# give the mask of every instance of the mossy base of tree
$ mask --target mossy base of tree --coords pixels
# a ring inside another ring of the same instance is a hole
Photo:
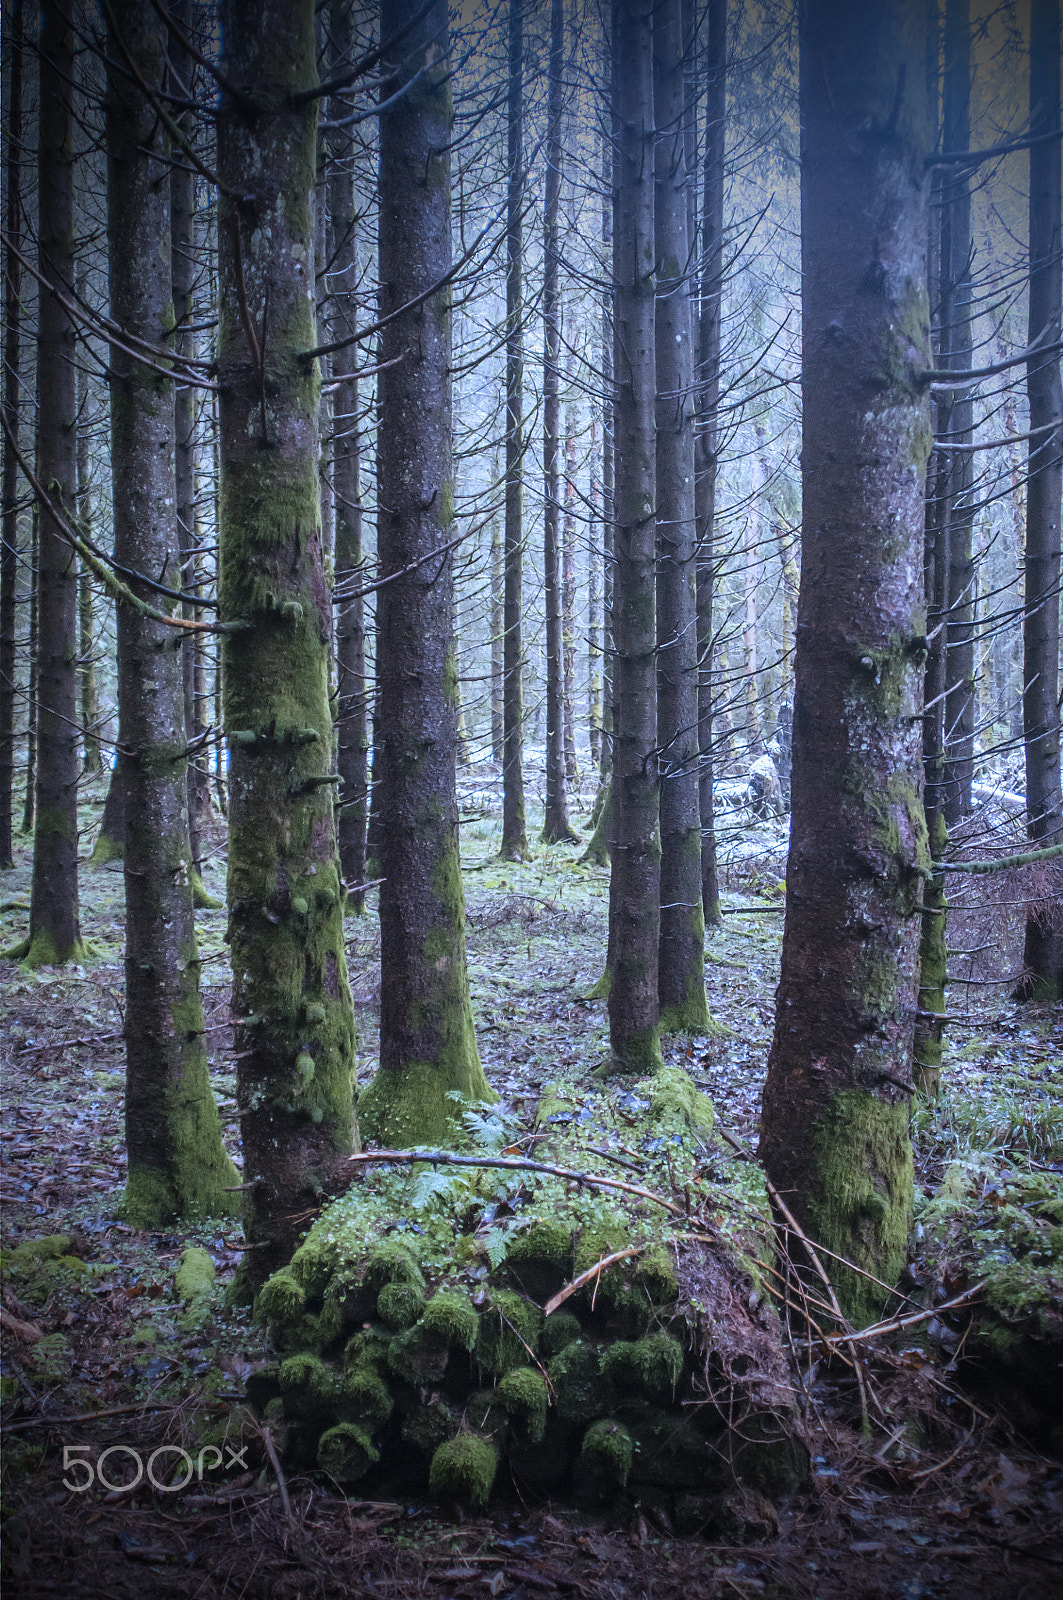
[[[448,1063],[409,1063],[400,1071],[380,1068],[358,1099],[358,1121],[363,1138],[387,1148],[398,1149],[447,1144],[455,1138],[461,1127],[461,1102],[448,1097],[459,1093],[466,1104],[493,1103],[499,1098],[487,1081],[474,1048],[462,1059],[456,1056]]]
[[[107,866],[122,861],[124,857],[124,845],[122,840],[101,831],[96,840],[89,861],[92,866]]]
[[[59,951],[49,933],[41,931],[0,952],[0,959],[19,961],[25,968],[34,969],[44,966],[63,966],[71,964],[81,964],[95,956],[97,950],[90,942],[79,939],[67,950]]]
[[[595,1071],[594,1075],[599,1078],[627,1075],[652,1074],[662,1069],[664,1065],[660,1044],[659,1028],[655,1026],[630,1035],[625,1039],[622,1052],[614,1047],[609,1056]]]
[[[198,910],[217,910],[222,908],[223,901],[212,895],[207,889],[199,872],[192,869],[189,874],[189,880],[194,908]]]
[[[604,797],[596,804],[593,822],[593,831],[581,858],[582,863],[608,868],[610,864],[609,843],[609,836],[611,829],[611,786],[605,790]]]
[[[239,1174],[225,1156],[224,1163],[191,1161],[184,1163],[184,1178],[142,1167],[130,1167],[120,1210],[124,1220],[132,1226],[145,1230],[168,1226],[176,1221],[199,1221],[214,1217],[234,1218],[240,1216]],[[214,1140],[208,1140],[205,1145],[209,1152],[213,1147]]]

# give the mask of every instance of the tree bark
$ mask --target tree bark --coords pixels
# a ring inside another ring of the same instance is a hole
[[[698,683],[699,807],[701,822],[701,877],[705,925],[715,927],[722,924],[714,822],[713,612],[715,583],[714,536],[720,384],[727,73],[727,0],[709,0],[707,18],[707,86],[702,218],[702,262],[697,373],[698,395],[698,422],[695,460],[697,649],[699,666]]]
[[[6,180],[7,184],[5,224],[7,235],[4,256],[4,357],[3,414],[6,429],[3,450],[0,526],[0,868],[13,867],[13,824],[15,739],[16,591],[18,560],[18,472],[15,448],[19,419],[20,319],[21,265],[18,252],[21,248],[22,70],[22,0],[12,0],[8,21],[10,57],[8,88]]]
[[[546,788],[543,839],[548,843],[576,840],[568,818],[564,759],[563,648],[562,634],[559,529],[560,333],[559,278],[559,209],[562,148],[564,21],[564,0],[552,0],[547,96],[546,176],[544,202],[544,257],[543,324],[544,331],[543,428],[544,504],[543,517],[546,662]]]
[[[248,1189],[244,1228],[257,1248],[247,1264],[248,1277],[259,1282],[292,1254],[309,1210],[338,1179],[357,1136],[352,1106],[355,1037],[343,942],[343,897],[334,822],[329,666],[331,611],[320,536],[318,462],[319,383],[315,364],[302,356],[315,345],[313,194],[316,164],[316,102],[297,98],[316,86],[313,0],[227,0],[222,9],[226,90],[218,112],[219,217],[220,615],[227,624],[244,624],[225,636],[223,679],[225,725],[230,745],[228,896],[239,1103]]]
[[[77,794],[80,760],[77,714],[77,555],[43,504],[39,516],[37,650],[37,759],[30,931],[24,957],[30,965],[67,963],[81,956],[77,866]],[[74,280],[73,127],[72,87],[75,41],[69,0],[58,0],[44,12],[41,42],[39,91],[40,111],[38,263],[41,276],[38,346],[38,475],[62,516],[76,516],[76,425],[75,328],[57,295],[69,293]]]
[[[613,39],[617,62],[617,116],[619,120],[619,174],[614,196],[615,459],[614,706],[610,911],[611,933],[609,1011],[612,1070],[628,1072],[653,1070],[661,1061],[658,1030],[658,971],[660,860],[657,759],[655,594],[655,277],[652,37],[653,0],[613,0]]]
[[[925,623],[922,598],[923,494],[930,435],[928,398],[916,372],[930,360],[926,276],[926,162],[929,146],[923,79],[924,12],[917,0],[882,7],[873,0],[806,0],[801,29],[803,353],[803,554],[796,667],[792,823],[781,981],[763,1105],[760,1148],[767,1174],[813,1239],[889,1284],[905,1260],[913,1184],[908,1115],[922,884],[929,862],[923,807],[920,731]],[[885,1292],[842,1266],[831,1271],[845,1314],[857,1322],[872,1319]]]
[[[236,1213],[236,1171],[224,1151],[205,1050],[186,813],[186,730],[180,638],[166,625],[124,604],[117,612],[119,726],[126,762],[125,902],[126,1052],[125,1126],[129,1165],[123,1212],[138,1228],[161,1227],[176,1219]],[[112,62],[106,118],[110,300],[112,316],[129,339],[159,346],[173,331],[170,194],[158,178],[168,154],[154,106],[121,69],[127,61],[144,82],[158,91],[164,86],[165,25],[137,0],[114,0],[110,13],[109,52]],[[175,588],[180,585],[181,559],[175,496],[175,417],[173,380],[115,348],[111,355],[111,447],[115,561]],[[178,605],[141,586],[141,599],[173,611]]]
[[[353,891],[349,902],[353,910],[362,911],[365,892],[357,887],[366,881],[368,805],[368,713],[365,656],[365,606],[362,594],[340,599],[336,608],[336,664],[338,688],[339,848],[343,877]],[[358,379],[352,377],[337,386],[333,399],[333,493],[335,508],[336,567],[339,587],[359,590],[364,585],[361,492],[361,450]],[[340,127],[332,132],[330,202],[333,315],[331,338],[348,338],[357,330],[356,296],[358,277],[357,222],[353,176],[353,129]],[[335,47],[342,52],[349,47],[351,36],[350,9],[342,0],[331,0],[330,27]],[[345,373],[357,366],[356,345],[336,355]],[[344,115],[338,104],[333,116]]]
[[[380,115],[379,279],[382,315],[389,318],[382,333],[378,465],[378,545],[382,586],[378,596],[378,656],[381,699],[377,736],[383,748],[381,819],[381,1018],[379,1071],[362,1098],[360,1109],[367,1135],[384,1144],[402,1147],[450,1138],[461,1113],[452,1092],[474,1102],[493,1098],[480,1065],[473,1027],[466,965],[464,907],[458,844],[455,768],[458,704],[453,608],[453,554],[424,559],[454,539],[450,375],[451,329],[449,288],[415,302],[451,270],[449,151],[453,125],[446,4],[441,0],[421,18],[419,0],[383,0],[380,30],[385,41],[403,31],[402,44],[381,63],[381,99],[399,98]],[[423,73],[414,93],[398,92],[417,73]]]
[[[655,316],[656,379],[657,631],[657,740],[660,750],[660,930],[658,982],[662,1029],[705,1032],[709,1022],[704,976],[704,921],[701,887],[701,835],[698,763],[698,680],[695,577],[694,372],[691,303],[686,281],[690,255],[682,0],[663,0],[655,12],[653,29],[654,119],[657,130],[654,207],[658,287]]]
[[[523,326],[523,237],[522,218],[525,194],[523,139],[523,0],[510,0],[508,41],[507,128],[506,419],[506,464],[503,554],[502,653],[502,717],[503,827],[500,855],[505,859],[521,859],[527,852],[523,759],[523,452],[523,385],[524,363]]]
[[[576,479],[578,408],[570,390],[564,413],[564,452],[565,464],[561,553],[561,615],[562,633],[563,745],[566,783],[575,783],[579,779],[575,745],[575,630],[576,584],[575,556],[576,524],[575,512],[577,488]],[[573,374],[574,361],[569,362],[569,383]]]
[[[1061,489],[1063,482],[1063,393],[1059,354],[1031,358],[1026,367],[1032,438],[1028,458],[1024,620],[1024,680],[1023,703],[1028,839],[1038,848],[1063,841],[1063,800],[1060,769],[1059,632]],[[1030,147],[1030,228],[1029,340],[1052,345],[1060,341],[1062,282],[1061,178],[1058,140]],[[1031,21],[1030,132],[1035,135],[1060,129],[1060,0],[1032,0]],[[1050,904],[1031,910],[1026,922],[1022,998],[1056,1000],[1063,996],[1063,896],[1056,894]]]
[[[91,574],[84,562],[80,562],[78,576],[78,669],[80,692],[80,719],[84,745],[84,764],[86,773],[98,774],[103,771],[99,733],[99,710],[95,663],[94,599]],[[82,530],[90,531],[92,522],[91,471],[87,417],[87,374],[79,372],[77,381],[78,395],[77,474],[77,521]],[[78,274],[78,292],[84,294],[85,274],[82,266]]]

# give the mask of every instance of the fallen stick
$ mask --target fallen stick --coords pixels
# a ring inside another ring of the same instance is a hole
[[[442,1150],[429,1151],[407,1150],[375,1150],[352,1155],[346,1159],[353,1165],[385,1162],[410,1164],[419,1162],[460,1166],[534,1172],[556,1176],[593,1187],[607,1188],[635,1195],[659,1205],[677,1216],[686,1217],[687,1213],[683,1207],[647,1189],[617,1180],[521,1158],[465,1156]]]
[[[615,1263],[642,1253],[646,1246],[640,1245],[626,1248],[602,1258],[591,1267],[587,1269],[554,1295],[543,1308],[544,1317],[548,1317],[592,1278],[599,1277],[603,1270]]]

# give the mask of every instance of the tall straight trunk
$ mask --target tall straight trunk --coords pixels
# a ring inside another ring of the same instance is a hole
[[[576,591],[575,551],[576,539],[576,475],[578,408],[570,393],[564,412],[564,454],[565,464],[561,550],[562,695],[563,705],[563,747],[566,782],[575,783],[578,776],[575,746],[575,613]],[[571,382],[572,366],[570,362],[569,374]]]
[[[543,519],[546,662],[546,788],[543,838],[548,844],[576,839],[568,821],[563,742],[564,724],[562,636],[559,531],[560,327],[559,280],[559,207],[562,152],[564,0],[552,0],[547,96],[546,176],[544,202],[544,255],[543,322],[544,333],[543,426],[544,503]]]
[[[656,377],[657,631],[657,742],[660,749],[660,930],[658,981],[662,1028],[704,1032],[709,1022],[704,979],[704,921],[701,887],[701,835],[698,764],[698,680],[695,575],[694,371],[691,304],[686,281],[690,254],[684,56],[681,0],[664,0],[653,15],[653,109],[656,128],[654,215],[658,279],[655,321]]]
[[[587,567],[587,707],[590,756],[593,769],[599,770],[601,765],[602,727],[602,576],[603,554],[599,540],[602,530],[601,435],[599,408],[595,402],[591,411],[591,447],[589,493],[590,531]]]
[[[352,887],[351,908],[360,912],[364,905],[368,815],[368,737],[364,597],[356,592],[336,606],[336,666],[338,690],[339,848],[344,880]],[[340,589],[359,590],[364,585],[361,494],[361,451],[358,379],[347,377],[334,391],[332,465],[337,570]],[[337,127],[331,134],[332,172],[330,182],[330,244],[333,338],[349,338],[356,330],[356,296],[358,275],[357,222],[353,177],[353,129]],[[351,35],[350,8],[342,0],[331,0],[330,29],[337,53],[348,51]],[[342,373],[350,373],[358,365],[355,346],[335,354]],[[336,120],[343,115],[337,104]]]
[[[947,556],[946,698],[944,712],[944,764],[942,801],[945,821],[950,827],[970,812],[974,759],[975,695],[974,642],[974,458],[970,450],[945,451],[944,503],[938,513],[948,523]],[[941,185],[940,304],[940,336],[937,366],[967,371],[973,365],[971,192],[968,174],[963,169],[945,172]],[[943,126],[944,148],[951,152],[970,148],[971,125],[970,0],[946,0]],[[937,431],[950,444],[969,444],[973,436],[974,408],[970,387],[950,393],[939,406]]]
[[[464,903],[459,858],[455,769],[458,707],[452,552],[441,553],[454,537],[450,372],[451,329],[449,289],[430,292],[451,270],[450,147],[453,127],[446,0],[424,12],[418,0],[382,0],[381,35],[403,41],[381,62],[381,99],[393,102],[380,114],[379,275],[382,318],[378,479],[378,553],[383,586],[377,594],[380,712],[375,733],[383,748],[380,857],[381,989],[380,1068],[360,1103],[366,1133],[384,1144],[403,1146],[447,1140],[460,1114],[451,1092],[476,1102],[493,1098],[480,1064],[473,1027],[466,963]],[[416,93],[400,91],[417,74]]]
[[[612,827],[611,837],[609,1022],[613,1071],[652,1071],[661,1061],[658,1028],[658,960],[660,857],[656,748],[655,525],[655,331],[654,142],[651,20],[654,0],[613,0],[613,40],[617,63],[616,114],[619,120],[619,173],[614,195],[615,461],[614,696]]]
[[[761,496],[766,475],[762,454],[764,429],[758,425],[756,430],[757,446],[750,458],[750,484],[749,507],[743,530],[744,650],[743,696],[745,703],[745,735],[752,755],[761,754],[761,704],[760,700],[757,595],[759,572],[759,549],[761,538]]]
[[[37,571],[37,758],[30,930],[24,958],[32,965],[59,964],[78,959],[82,950],[79,922],[77,863],[77,792],[80,762],[77,714],[77,560],[49,509],[40,507]],[[76,426],[75,327],[57,295],[68,293],[74,280],[73,127],[72,88],[75,43],[70,0],[58,0],[44,11],[41,39],[39,90],[40,105],[38,262],[41,279],[38,344],[38,476],[61,515],[71,518],[76,514]]]
[[[600,773],[603,798],[611,777],[613,712],[613,658],[612,641],[615,511],[615,442],[612,301],[611,289],[604,295],[602,313],[602,504],[603,550],[602,645],[603,655],[602,732]],[[602,221],[603,275],[610,283],[612,274],[614,166],[616,160],[612,142],[602,137]],[[615,95],[610,94],[610,120],[615,122]],[[614,53],[610,44],[611,82],[616,69]]]
[[[727,69],[727,0],[709,0],[707,16],[707,84],[702,216],[701,272],[697,370],[698,418],[695,461],[696,567],[699,783],[702,899],[705,923],[713,928],[722,924],[714,820],[713,616],[715,583],[714,534],[718,454],[722,305]]]
[[[117,612],[119,725],[126,762],[125,908],[126,1048],[125,1130],[129,1164],[123,1212],[138,1227],[162,1227],[174,1219],[235,1213],[235,1170],[224,1151],[205,1050],[186,813],[186,737],[182,663],[173,629],[125,604]],[[154,106],[121,69],[123,63],[157,93],[164,84],[165,27],[139,0],[113,0],[108,45],[112,62],[106,122],[110,299],[112,315],[130,341],[162,345],[172,328],[170,195],[158,176],[168,154]],[[111,447],[115,557],[122,567],[150,574],[174,589],[180,584],[181,561],[175,499],[175,421],[173,380],[116,348],[111,355]],[[176,603],[134,582],[142,600],[174,611]]]
[[[1063,800],[1060,769],[1059,632],[1061,489],[1063,482],[1063,397],[1059,351],[1027,362],[1027,381],[1032,437],[1028,457],[1024,621],[1024,677],[1023,706],[1028,834],[1037,849],[1063,843]],[[1058,139],[1030,147],[1030,224],[1029,343],[1059,344],[1061,329],[1063,230],[1061,226],[1061,178]],[[1030,128],[1034,136],[1060,129],[1060,0],[1033,0],[1031,15]],[[1026,975],[1019,992],[1025,997],[1055,1001],[1063,995],[1063,895],[1027,917],[1024,956]]]
[[[317,449],[319,386],[316,364],[304,355],[315,346],[313,189],[315,180],[317,101],[302,97],[317,88],[313,0],[226,0],[222,7],[223,68],[228,84],[218,110],[219,217],[220,616],[238,627],[224,636],[223,709],[230,747],[228,895],[237,1078],[247,1191],[244,1228],[256,1249],[246,1265],[249,1279],[260,1281],[292,1255],[309,1208],[338,1180],[356,1137],[353,1103],[355,1033],[344,955],[343,896],[334,821],[329,665],[331,610],[320,536]]]
[[[508,41],[507,132],[506,419],[506,463],[503,550],[502,679],[503,830],[500,854],[506,859],[521,859],[527,851],[523,763],[523,461],[523,235],[522,218],[525,189],[523,141],[523,0],[510,0]]]
[[[90,570],[81,561],[78,574],[78,669],[80,689],[80,721],[84,744],[84,764],[86,772],[95,774],[103,771],[99,733],[99,709],[95,665],[94,598]],[[92,516],[91,471],[87,417],[87,378],[83,371],[78,373],[77,492],[77,519],[80,527],[91,534]],[[78,270],[79,293],[84,294],[84,272]]]
[[[917,372],[929,362],[926,260],[928,127],[922,81],[924,10],[920,1],[807,0],[801,19],[803,406],[802,467],[804,537],[794,719],[793,803],[781,979],[763,1105],[760,1148],[768,1176],[814,1240],[890,1285],[904,1264],[913,1190],[909,1105],[922,885],[929,859],[922,802],[921,717],[925,622],[922,591],[923,495],[930,431],[928,398]],[[886,1295],[868,1278],[836,1265],[832,1275],[843,1310],[855,1322],[873,1319]]]
[[[26,771],[20,832],[24,837],[32,832],[36,783],[38,648],[38,589],[36,583],[31,583],[30,594],[28,639],[27,646],[29,658],[29,689],[26,728]],[[37,570],[39,543],[39,506],[35,499],[31,510],[28,560],[31,573]]]
[[[493,517],[490,526],[490,572],[491,576],[490,625],[491,678],[490,703],[491,758],[500,768],[503,762],[503,691],[504,677],[503,654],[503,612],[504,578],[502,530],[497,517]],[[498,456],[492,476],[494,483],[498,480]]]
[[[8,21],[10,63],[7,89],[6,234],[4,257],[4,357],[3,412],[5,431],[3,454],[0,521],[0,869],[13,866],[13,809],[15,737],[16,591],[18,560],[18,473],[15,447],[19,414],[20,322],[21,265],[18,253],[21,247],[22,41],[21,0],[12,0]]]

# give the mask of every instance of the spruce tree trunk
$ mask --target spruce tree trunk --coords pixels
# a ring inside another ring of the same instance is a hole
[[[562,681],[563,687],[563,746],[566,783],[575,783],[579,777],[575,747],[575,619],[576,585],[575,556],[576,524],[575,518],[578,409],[572,397],[566,401],[564,438],[565,472],[561,556]],[[570,361],[569,376],[570,383],[574,364]]]
[[[221,456],[219,602],[223,621],[244,625],[226,636],[223,663],[224,716],[230,746],[228,894],[238,1095],[248,1191],[244,1226],[255,1249],[246,1268],[259,1282],[292,1254],[309,1210],[339,1181],[356,1136],[352,1101],[356,1043],[343,943],[343,894],[335,834],[329,677],[331,610],[320,536],[317,456],[320,388],[315,364],[304,357],[315,345],[313,189],[315,180],[317,102],[300,97],[317,86],[313,0],[227,0],[222,9],[225,76],[234,89],[222,95],[218,116],[220,326],[219,357]]]
[[[178,1219],[237,1213],[236,1174],[223,1148],[220,1124],[209,1081],[191,888],[192,866],[186,820],[186,738],[180,634],[127,605],[116,613],[120,740],[126,755],[125,913],[126,1047],[125,1129],[129,1165],[123,1212],[137,1227],[158,1228]],[[108,41],[112,62],[107,111],[109,277],[111,313],[130,341],[160,346],[173,331],[169,192],[157,179],[168,153],[155,109],[121,68],[126,63],[157,93],[164,83],[165,26],[136,0],[113,0]],[[176,522],[174,381],[115,348],[111,356],[111,447],[115,560],[127,569],[151,574],[173,589],[180,585],[180,544]],[[141,586],[141,599],[173,612],[178,604]]]
[[[493,517],[490,526],[490,562],[491,584],[490,619],[491,683],[490,704],[491,760],[501,768],[503,761],[503,687],[504,677],[503,654],[503,614],[504,576],[502,531],[497,517]],[[499,477],[497,453],[491,481],[497,483]]]
[[[796,669],[791,839],[781,979],[762,1115],[760,1152],[768,1175],[812,1238],[890,1284],[904,1263],[914,1181],[908,1121],[922,885],[929,861],[923,808],[920,733],[925,622],[922,591],[923,495],[930,436],[928,399],[916,373],[930,363],[926,275],[926,164],[929,142],[923,81],[924,11],[918,0],[898,0],[886,9],[873,0],[806,0],[801,33],[803,351],[803,553]],[[831,1268],[842,1308],[857,1323],[873,1319],[885,1297],[869,1280],[836,1265]]]
[[[338,689],[339,849],[343,878],[353,891],[349,903],[352,910],[363,910],[366,863],[368,811],[368,719],[365,650],[364,596],[357,593],[339,600],[336,609],[336,665]],[[333,492],[335,508],[336,565],[339,588],[360,590],[364,585],[361,494],[361,453],[358,380],[352,377],[337,385],[333,398]],[[332,338],[348,338],[356,331],[357,223],[353,178],[353,129],[337,128],[331,135],[330,228],[331,285],[333,297]],[[335,50],[343,54],[351,45],[350,9],[342,0],[331,0],[330,25]],[[334,357],[344,374],[358,367],[358,346],[351,346]],[[338,102],[334,117],[343,115]]]
[[[381,698],[375,734],[383,751],[380,842],[381,998],[380,1068],[359,1105],[366,1134],[396,1147],[446,1141],[460,1116],[454,1090],[473,1102],[493,1098],[480,1065],[474,1033],[465,956],[464,902],[459,860],[455,771],[458,701],[453,612],[453,555],[441,552],[455,536],[452,467],[449,287],[416,301],[451,270],[449,146],[453,128],[446,0],[419,17],[420,0],[383,0],[380,31],[386,41],[403,31],[402,43],[381,62],[381,99],[398,98],[380,117],[379,275],[382,316],[390,318],[382,331],[378,463],[378,552],[383,585],[378,594],[378,664]],[[399,94],[402,85],[423,71],[415,91]]]
[[[564,0],[551,0],[551,24],[547,94],[548,98],[544,214],[543,326],[544,330],[543,429],[544,505],[543,513],[546,670],[546,786],[543,838],[548,844],[576,839],[568,819],[563,745],[564,725],[562,640],[559,528],[560,334],[559,276],[559,209],[562,148]]]
[[[523,759],[523,450],[523,248],[524,164],[523,141],[523,0],[510,0],[508,43],[507,134],[506,419],[506,467],[503,551],[502,676],[503,829],[500,853],[503,859],[520,860],[527,852]]]
[[[103,771],[99,733],[99,709],[95,665],[94,599],[91,574],[84,562],[80,562],[78,576],[78,668],[80,691],[80,720],[84,744],[84,766],[86,773],[97,774]],[[77,500],[77,517],[80,528],[91,534],[92,517],[91,476],[87,403],[87,376],[83,371],[78,373]],[[79,267],[78,289],[83,298],[85,290],[85,268]]]
[[[21,247],[22,48],[21,0],[13,0],[9,18],[10,64],[7,91],[6,229],[4,303],[5,307],[3,405],[5,432],[3,451],[0,526],[0,869],[13,866],[13,816],[14,794],[17,548],[18,542],[18,472],[15,450],[19,413],[20,319],[21,264],[17,252]]]
[[[971,812],[975,714],[974,617],[975,568],[973,546],[975,462],[970,450],[945,451],[945,502],[938,511],[947,522],[947,673],[944,730],[943,810],[946,824],[952,826]],[[968,173],[962,168],[944,171],[941,183],[940,291],[937,299],[941,331],[937,366],[965,371],[973,366],[971,193]],[[943,140],[946,151],[969,150],[971,138],[970,96],[971,85],[969,0],[946,0]],[[969,444],[973,437],[974,405],[970,386],[939,399],[936,433],[948,444]]]
[[[652,1071],[661,1061],[658,1031],[658,958],[660,859],[656,742],[655,531],[655,334],[654,139],[651,19],[653,0],[613,0],[613,39],[617,63],[616,115],[619,121],[619,173],[614,195],[615,459],[614,707],[610,904],[609,1011],[612,1070],[627,1072]]]
[[[591,446],[589,500],[591,524],[587,566],[587,704],[590,758],[593,771],[600,771],[602,756],[602,584],[603,546],[598,542],[600,530],[604,534],[602,519],[601,455],[601,430],[598,404],[594,403],[591,413]]]
[[[1031,430],[1045,429],[1030,440],[1028,464],[1024,621],[1024,681],[1023,704],[1028,833],[1031,843],[1039,849],[1063,842],[1063,797],[1061,793],[1059,683],[1059,599],[1061,572],[1061,487],[1063,483],[1063,397],[1059,353],[1029,359],[1027,377]],[[1029,343],[1059,344],[1061,325],[1061,249],[1061,177],[1058,139],[1030,149],[1030,225]],[[1031,19],[1030,131],[1035,135],[1060,129],[1060,0],[1033,0]],[[1056,895],[1054,903],[1027,917],[1022,997],[1054,1001],[1063,996],[1063,896]]]
[[[79,959],[82,952],[79,922],[77,863],[77,795],[80,761],[77,715],[77,563],[74,549],[61,534],[52,514],[40,507],[37,564],[37,730],[34,846],[29,938],[24,953],[29,965],[60,964]],[[40,107],[38,263],[42,281],[39,300],[37,473],[61,516],[76,516],[76,425],[75,326],[48,284],[63,293],[74,280],[74,226],[72,85],[75,41],[69,0],[58,0],[44,11],[41,41],[39,91]]]
[[[31,582],[30,592],[28,642],[29,668],[29,693],[26,723],[26,772],[20,833],[25,837],[32,832],[36,783],[37,714],[38,628],[38,586]],[[31,509],[30,526],[29,561],[31,571],[36,571],[39,545],[39,505],[35,498]]]
[[[698,679],[695,588],[694,377],[691,304],[685,281],[690,251],[683,38],[681,0],[664,0],[655,13],[653,31],[654,119],[657,129],[654,208],[658,283],[655,332],[656,355],[657,631],[657,741],[660,748],[660,933],[658,979],[662,1029],[704,1032],[709,1022],[704,980],[704,919],[702,903],[698,755]]]
[[[702,268],[697,362],[698,416],[695,463],[697,645],[699,669],[698,684],[699,807],[701,822],[701,877],[705,925],[715,927],[722,924],[714,822],[713,614],[715,581],[714,536],[720,383],[727,62],[727,0],[709,0],[707,19],[707,86],[702,218]]]

